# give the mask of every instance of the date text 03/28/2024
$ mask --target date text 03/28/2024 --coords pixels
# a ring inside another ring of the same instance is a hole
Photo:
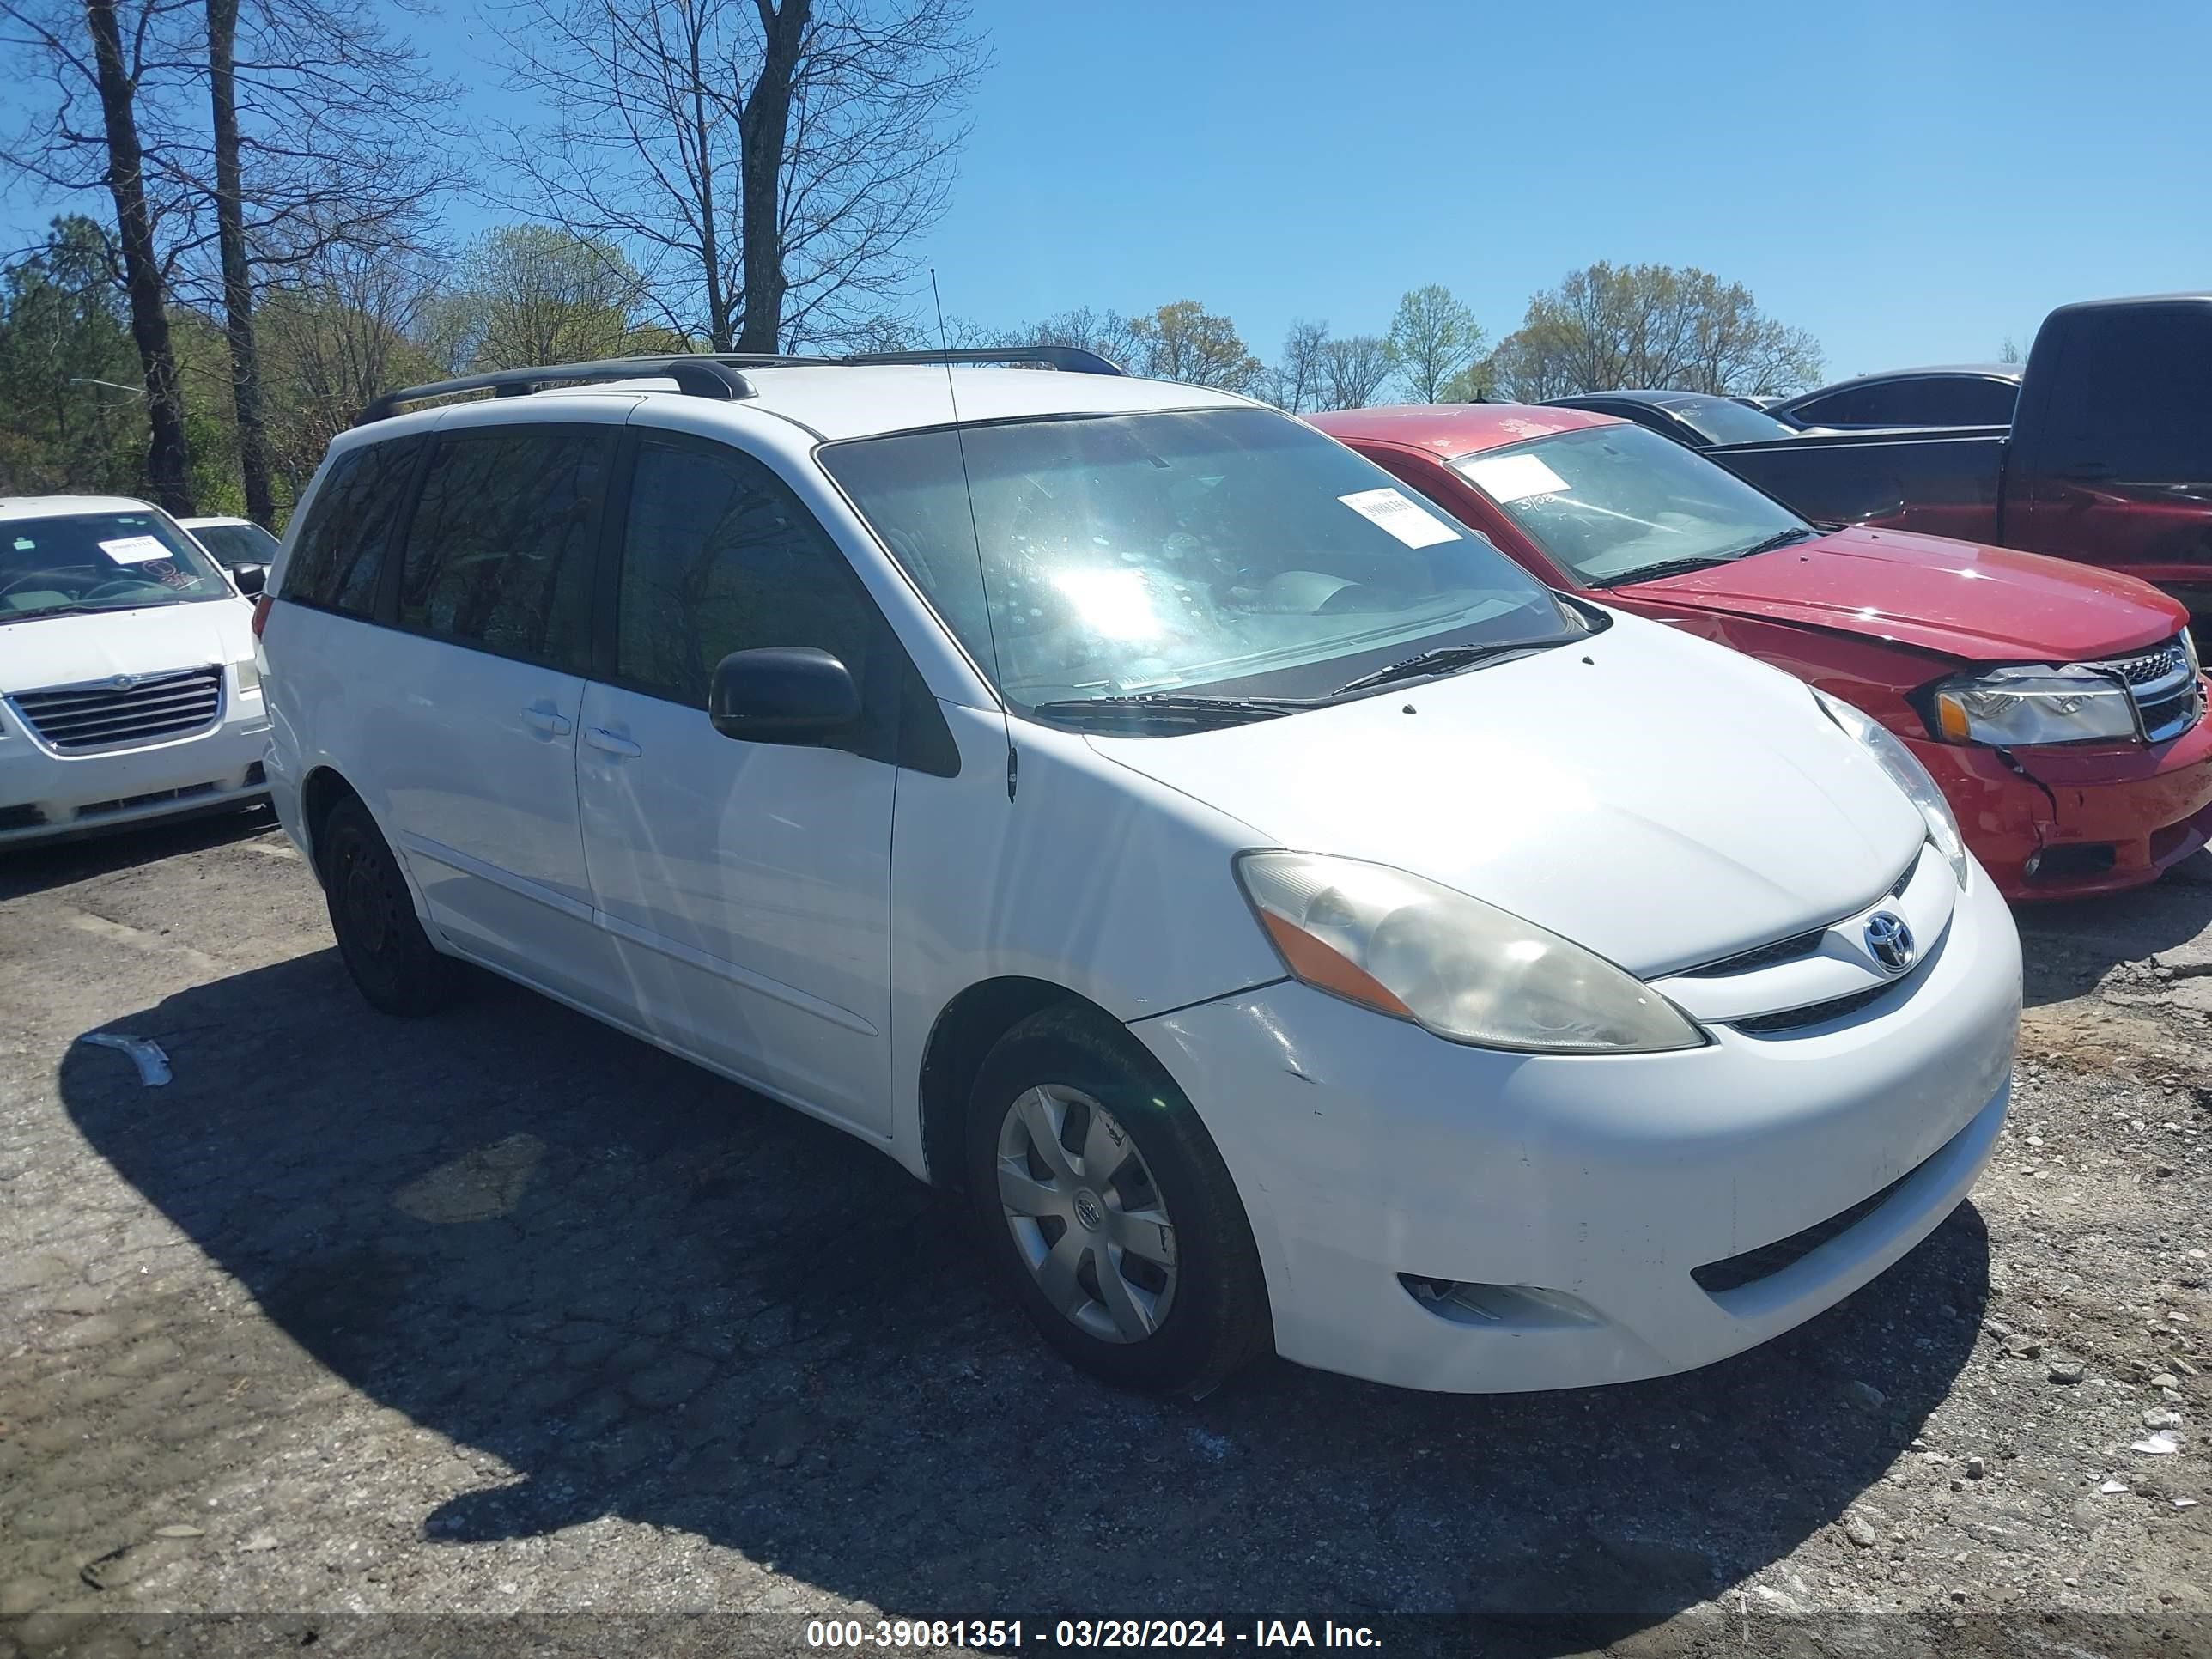
[[[1219,1620],[1060,1620],[1050,1623],[1018,1620],[810,1620],[805,1634],[809,1648],[849,1650],[966,1647],[983,1650],[1060,1649],[1340,1649],[1376,1650],[1382,1645],[1370,1627],[1322,1621],[1263,1620],[1241,1628]]]

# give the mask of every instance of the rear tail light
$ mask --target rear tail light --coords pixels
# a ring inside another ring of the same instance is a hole
[[[273,596],[264,592],[256,599],[251,624],[252,635],[258,641],[262,637],[266,621],[273,604]]]

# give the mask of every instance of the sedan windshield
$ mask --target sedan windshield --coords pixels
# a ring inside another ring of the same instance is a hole
[[[1555,643],[1583,630],[1548,590],[1475,533],[1399,489],[1386,473],[1304,424],[1273,412],[1240,409],[1042,419],[896,434],[826,447],[821,461],[1010,702],[1065,715],[1070,702],[1204,688],[1247,697],[1325,697],[1372,671],[1439,643]]]
[[[248,523],[191,526],[191,533],[225,568],[234,569],[246,565],[267,565],[272,562],[281,545],[275,537],[258,525]]]
[[[0,623],[37,616],[136,608],[233,597],[234,591],[204,551],[163,515],[151,513],[103,513],[0,522]]]
[[[1759,442],[1796,437],[1798,429],[1762,410],[1747,407],[1727,397],[1698,398],[1667,406],[1671,413],[1686,422],[1710,442],[1719,445]]]
[[[1723,468],[1644,428],[1621,423],[1557,434],[1515,446],[1460,457],[1449,463],[1460,476],[1497,505],[1548,556],[1591,586],[1606,586],[1689,564],[1721,562],[1816,533],[1803,520]]]

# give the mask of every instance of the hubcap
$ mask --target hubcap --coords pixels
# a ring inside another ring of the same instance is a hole
[[[997,1177],[1003,1212],[1019,1255],[1049,1302],[1079,1328],[1107,1341],[1135,1342],[1152,1335],[1170,1314],[1177,1280],[1175,1229],[1149,1168],[1127,1131],[1105,1108],[1080,1090],[1047,1084],[1026,1091],[1007,1109],[998,1140]]]
[[[369,957],[381,957],[396,937],[398,922],[392,890],[394,884],[386,872],[376,866],[378,862],[359,848],[349,848],[343,874],[343,888],[348,916],[355,927],[357,941]]]

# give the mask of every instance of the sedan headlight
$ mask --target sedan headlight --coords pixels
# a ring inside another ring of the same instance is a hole
[[[239,660],[234,665],[238,689],[241,696],[258,696],[260,692],[259,673],[256,662],[251,656]]]
[[[2013,746],[2136,739],[2140,734],[2135,704],[2126,684],[2117,676],[2077,665],[2055,668],[2018,667],[1996,669],[1944,682],[1933,691],[1935,721],[1940,736],[1950,743]]]
[[[1961,888],[1968,883],[1969,860],[1953,811],[1928,771],[1901,741],[1859,709],[1815,690],[1812,693],[1821,708],[1838,726],[1863,747],[1922,814],[1930,840],[1948,861]]]
[[[1546,930],[1449,888],[1395,868],[1345,858],[1286,852],[1253,852],[1237,860],[1237,876],[1291,975],[1308,984],[1389,1015],[1409,1020],[1448,1040],[1498,1048],[1560,1054],[1624,1054],[1691,1048],[1705,1043],[1703,1034],[1666,999],[1611,963]]]

